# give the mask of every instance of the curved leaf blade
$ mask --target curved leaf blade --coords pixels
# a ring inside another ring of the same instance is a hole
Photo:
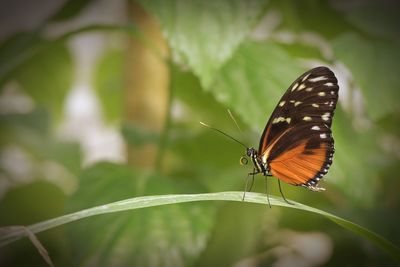
[[[168,195],[148,196],[132,198],[83,210],[38,223],[26,227],[33,233],[37,233],[71,222],[96,215],[157,206],[187,202],[204,201],[242,201],[242,196],[243,192],[236,192],[233,191],[229,192],[208,193],[200,194],[182,194]],[[284,207],[301,210],[321,215],[329,219],[339,225],[371,241],[390,255],[400,263],[400,248],[378,234],[359,225],[337,216],[315,208],[290,200],[292,205],[285,202],[282,198],[274,196],[270,196],[270,201],[271,205]],[[4,246],[25,236],[27,233],[19,228],[7,228],[16,230],[6,231],[0,229],[0,247]],[[247,193],[245,201],[251,203],[264,204],[268,204],[265,194],[257,193]]]

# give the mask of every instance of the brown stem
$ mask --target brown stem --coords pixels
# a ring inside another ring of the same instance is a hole
[[[167,119],[169,98],[169,83],[170,81],[168,64],[159,57],[161,56],[165,60],[168,56],[168,47],[162,35],[161,30],[156,20],[134,1],[129,1],[130,18],[137,26],[139,30],[160,54],[156,55],[153,49],[136,39],[130,39],[127,56],[127,67],[124,104],[125,106],[125,122],[141,129],[159,134],[161,134]],[[128,152],[128,164],[132,166],[138,166],[142,168],[154,169],[156,164],[159,147],[155,144],[145,144],[141,146],[129,146],[127,150]]]

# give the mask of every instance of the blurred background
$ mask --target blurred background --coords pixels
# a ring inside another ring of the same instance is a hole
[[[26,225],[93,206],[142,195],[214,192],[244,189],[244,180],[252,166],[239,166],[239,158],[245,153],[240,145],[198,124],[203,121],[220,129],[251,146],[257,147],[263,128],[279,99],[294,79],[310,68],[322,65],[330,67],[339,79],[340,97],[333,124],[336,151],[332,168],[322,182],[327,191],[319,193],[283,184],[286,197],[332,213],[367,227],[399,245],[400,160],[400,50],[399,5],[397,1],[279,1],[245,0],[193,1],[63,0],[12,1],[0,0],[0,225]],[[56,266],[301,266],[395,266],[395,262],[371,243],[320,216],[290,209],[242,203],[209,202],[165,206],[93,217],[38,234]],[[29,240],[23,239],[0,249],[0,266],[47,266]],[[252,191],[265,192],[264,178],[258,176]],[[269,180],[270,194],[279,194],[275,177]],[[226,112],[229,107],[244,132],[238,130]]]

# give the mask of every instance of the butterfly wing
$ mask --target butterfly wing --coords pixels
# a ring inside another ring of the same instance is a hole
[[[334,142],[330,129],[334,112],[338,98],[338,88],[337,80],[330,68],[322,67],[317,67],[305,73],[295,80],[282,97],[272,114],[263,132],[258,150],[263,163],[267,164],[272,175],[290,184],[306,186],[311,189],[318,190],[318,182],[328,170],[331,164],[334,151]]]

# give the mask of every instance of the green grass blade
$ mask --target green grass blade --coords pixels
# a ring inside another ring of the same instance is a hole
[[[138,197],[124,200],[83,210],[41,222],[26,227],[5,227],[0,230],[0,248],[27,235],[27,230],[33,233],[37,233],[62,225],[85,218],[97,215],[156,206],[187,202],[202,201],[242,201],[243,192],[220,192],[218,193],[190,194],[167,195],[149,196]],[[288,204],[281,197],[270,196],[270,202],[272,206],[279,206],[301,210],[318,214],[327,218],[339,225],[373,242],[396,260],[400,262],[400,248],[381,236],[359,225],[334,215],[300,203],[290,200],[293,205]],[[268,204],[265,194],[247,192],[245,202],[263,204]]]

